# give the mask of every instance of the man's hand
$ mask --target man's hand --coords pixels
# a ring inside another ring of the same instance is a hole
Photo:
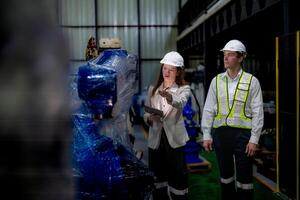
[[[212,145],[213,141],[212,143],[212,140],[204,140],[203,142],[203,146],[206,151],[208,151],[208,152],[213,150]]]
[[[256,152],[257,144],[252,143],[248,143],[246,147],[245,153],[246,153],[248,157],[253,156],[254,156],[255,152]]]

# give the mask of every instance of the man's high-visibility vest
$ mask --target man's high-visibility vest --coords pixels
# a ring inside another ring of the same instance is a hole
[[[216,77],[217,109],[217,114],[215,118],[214,117],[213,127],[216,128],[223,126],[227,126],[234,127],[238,128],[251,129],[251,123],[252,121],[251,116],[246,116],[245,111],[246,102],[248,97],[250,86],[251,81],[253,76],[250,73],[242,72],[237,85],[234,96],[233,103],[231,107],[229,106],[228,85],[228,79],[225,75],[225,79],[221,78],[221,73]]]

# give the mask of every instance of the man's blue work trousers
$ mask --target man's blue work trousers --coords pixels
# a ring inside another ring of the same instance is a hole
[[[245,151],[251,135],[251,130],[247,129],[234,128],[230,127],[220,127],[212,130],[213,144],[217,157],[220,172],[221,196],[223,200],[233,199],[242,200],[253,200],[253,168],[252,157],[248,157]]]

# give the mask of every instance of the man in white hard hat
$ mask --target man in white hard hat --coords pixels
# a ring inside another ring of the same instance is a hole
[[[186,103],[190,95],[190,89],[189,85],[184,85],[183,74],[184,61],[182,56],[177,52],[173,51],[166,54],[160,62],[162,64],[160,74],[155,85],[149,87],[148,94],[144,105],[163,111],[160,113],[155,114],[145,108],[144,120],[149,126],[148,146],[149,148],[149,168],[154,172],[155,178],[155,189],[153,193],[153,200],[179,199],[184,200],[188,199],[188,175],[185,160],[184,147],[189,138],[184,125],[184,120],[182,114],[182,110]]]
[[[243,43],[238,40],[230,40],[221,50],[224,55],[224,64],[226,71],[214,77],[210,85],[206,100],[201,124],[203,135],[203,146],[207,151],[211,151],[214,146],[218,161],[220,173],[220,179],[222,194],[222,199],[253,199],[253,193],[252,159],[257,147],[263,125],[264,116],[263,115],[263,104],[261,88],[258,80],[252,75],[242,70],[241,64],[246,56],[246,49]]]

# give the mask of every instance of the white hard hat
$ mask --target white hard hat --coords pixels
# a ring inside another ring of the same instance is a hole
[[[184,66],[184,60],[182,56],[177,52],[173,51],[172,51],[168,53],[167,53],[160,62],[162,64],[166,64],[174,66],[183,68]]]
[[[242,42],[238,40],[234,40],[236,39],[233,40],[229,40],[231,41],[227,42],[223,49],[219,50],[222,51],[226,51],[224,50],[233,51],[239,52],[245,54],[246,52],[246,48]]]

